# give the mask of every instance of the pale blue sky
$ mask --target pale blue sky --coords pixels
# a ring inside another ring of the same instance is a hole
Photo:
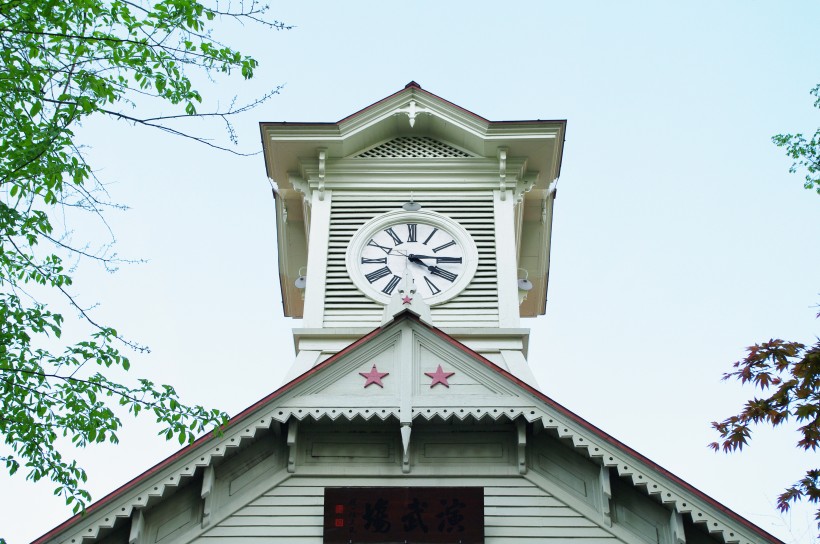
[[[567,138],[555,212],[548,315],[527,323],[533,330],[529,357],[543,392],[785,541],[811,541],[811,515],[799,510],[791,520],[780,519],[773,506],[777,494],[817,458],[795,453],[789,432],[762,434],[749,451],[729,458],[709,452],[710,421],[731,414],[749,392],[719,379],[749,344],[775,336],[812,342],[819,328],[812,305],[820,303],[820,197],[801,188],[801,176],[788,174],[789,160],[769,140],[777,132],[815,130],[820,118],[807,91],[820,81],[820,5],[816,2],[406,2],[394,9],[386,2],[274,3],[271,14],[297,27],[278,34],[247,28],[231,37],[262,61],[256,79],[245,87],[223,84],[206,92],[227,102],[235,93],[248,98],[284,82],[283,93],[236,123],[243,150],[259,149],[258,121],[337,121],[415,80],[426,89],[489,119],[568,119]],[[237,158],[188,142],[122,124],[99,122],[84,126],[91,157],[115,198],[133,209],[110,217],[122,254],[149,260],[111,275],[83,267],[76,290],[87,302],[100,301],[99,316],[153,349],[151,356],[134,356],[135,373],[174,383],[188,401],[214,404],[234,414],[277,387],[293,356],[290,329],[300,323],[282,317],[276,265],[273,206],[261,156]],[[14,544],[31,541],[71,513],[50,495],[51,485],[33,485],[0,479],[0,532]],[[120,446],[82,455],[91,473],[90,488],[98,499],[176,449],[137,425]]]

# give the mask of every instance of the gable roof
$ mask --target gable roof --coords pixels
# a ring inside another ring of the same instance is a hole
[[[60,542],[79,544],[86,538],[96,538],[102,529],[112,528],[118,519],[130,517],[134,509],[146,506],[151,498],[160,497],[195,473],[197,468],[205,467],[263,429],[286,422],[290,419],[337,417],[363,417],[355,408],[333,409],[328,405],[306,410],[308,404],[293,401],[311,395],[309,389],[334,369],[346,364],[355,366],[352,360],[404,330],[413,330],[438,346],[454,365],[467,360],[482,374],[485,383],[493,383],[504,388],[495,409],[485,399],[480,403],[460,403],[458,413],[446,404],[434,403],[413,412],[413,418],[493,418],[523,419],[557,432],[558,436],[571,441],[575,449],[611,468],[639,489],[680,514],[689,514],[694,522],[704,523],[709,532],[729,543],[750,544],[763,541],[777,544],[781,541],[644,456],[629,447],[435,327],[423,323],[412,313],[405,311],[389,324],[374,330],[336,354],[252,405],[231,419],[221,435],[208,434],[149,469],[87,508],[85,514],[74,516],[37,539],[33,543]],[[378,416],[382,420],[390,416],[401,417],[397,411]],[[391,405],[390,395],[385,395],[385,406]]]
[[[528,157],[528,169],[542,173],[539,182],[545,186],[560,175],[566,120],[527,120],[491,121],[421,88],[417,83],[411,82],[402,89],[336,122],[260,122],[264,156],[268,176],[276,181],[281,190],[290,188],[288,173],[299,171],[299,158],[315,157],[317,147],[326,150],[328,160],[347,157],[397,136],[417,135],[431,137],[457,146],[475,156],[496,159],[500,148],[507,148],[510,157]],[[418,114],[413,113],[413,126],[408,123],[411,114],[406,109],[411,100]]]

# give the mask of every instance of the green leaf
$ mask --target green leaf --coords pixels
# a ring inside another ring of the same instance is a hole
[[[203,97],[192,81],[207,81],[213,71],[237,71],[249,78],[257,62],[227,45],[219,36],[226,21],[251,22],[259,20],[259,13],[238,12],[219,22],[213,10],[195,0],[158,0],[135,7],[120,0],[79,0],[64,2],[18,0],[2,9],[3,46],[0,50],[0,94],[3,98],[3,114],[0,118],[0,178],[8,195],[0,201],[0,282],[5,288],[0,291],[0,358],[2,439],[9,453],[1,465],[12,476],[22,468],[28,480],[48,479],[55,484],[54,492],[79,513],[92,498],[83,488],[88,475],[63,448],[66,443],[81,447],[105,441],[116,443],[122,423],[115,409],[123,405],[132,416],[153,413],[167,440],[177,434],[181,444],[193,436],[184,429],[202,429],[223,424],[226,414],[181,402],[172,387],[157,386],[145,379],[116,380],[132,365],[121,349],[145,350],[90,313],[83,314],[81,325],[71,324],[72,331],[90,327],[93,333],[73,343],[62,334],[67,318],[27,296],[32,292],[46,299],[73,295],[73,268],[78,255],[92,255],[83,233],[66,232],[63,211],[89,209],[89,204],[106,191],[83,153],[84,145],[77,127],[105,116],[127,117],[137,124],[155,111],[167,111],[171,119],[182,113],[195,116]],[[112,250],[99,257],[107,269],[119,263]],[[104,233],[109,232],[104,218],[96,226]],[[88,217],[97,218],[100,212],[95,203]],[[88,285],[78,289],[85,297]],[[151,123],[171,122],[161,118]]]

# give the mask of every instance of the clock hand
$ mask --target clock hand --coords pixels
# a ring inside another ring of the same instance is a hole
[[[445,272],[437,266],[432,266],[427,264],[420,260],[419,256],[415,255],[409,255],[408,260],[412,263],[422,266],[428,269],[429,272],[437,275],[441,272]]]
[[[457,278],[457,274],[443,269],[436,266],[428,266],[428,271],[434,275],[442,278],[448,281],[453,282]]]
[[[437,264],[461,264],[463,261],[462,257],[444,256],[439,256],[419,255],[413,254],[408,256],[417,259],[435,259]]]

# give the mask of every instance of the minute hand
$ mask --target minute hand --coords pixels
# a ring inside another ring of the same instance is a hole
[[[423,255],[411,254],[407,256],[412,260],[415,259],[436,259],[438,263],[447,262],[456,262],[460,263],[463,259],[460,257],[449,257],[435,256]]]

